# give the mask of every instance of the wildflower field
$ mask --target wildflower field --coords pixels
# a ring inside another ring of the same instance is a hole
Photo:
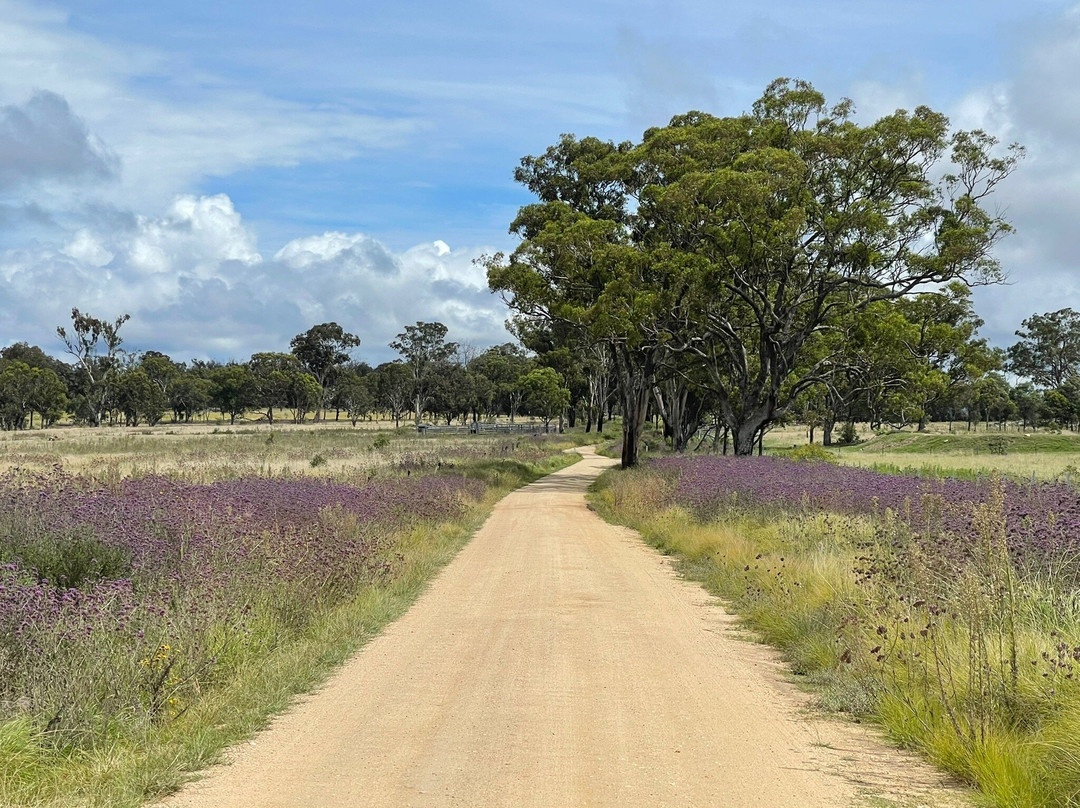
[[[54,454],[48,467],[20,445],[30,462],[12,462],[0,476],[0,805],[137,805],[176,786],[189,770],[205,766],[229,743],[252,732],[294,694],[314,685],[366,638],[405,608],[427,579],[460,547],[493,502],[506,491],[569,462],[562,443],[549,439],[476,437],[452,441],[342,432],[269,433],[238,442],[224,434],[185,439],[180,462],[168,462],[169,447],[155,446],[141,462],[102,455],[94,460]]]
[[[1076,488],[1062,483],[1023,483],[995,477],[973,480],[920,478],[776,457],[744,458],[695,456],[657,458],[636,471],[608,473],[593,499],[603,515],[641,530],[648,540],[675,557],[682,570],[725,599],[762,640],[781,648],[793,671],[811,685],[824,707],[878,722],[901,744],[918,749],[939,765],[977,788],[988,805],[1018,807],[1080,805],[1080,497]]]

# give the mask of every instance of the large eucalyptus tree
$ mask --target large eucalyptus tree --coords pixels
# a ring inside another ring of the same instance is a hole
[[[694,112],[674,118],[668,126],[647,131],[639,146],[565,137],[543,156],[526,158],[516,175],[541,201],[522,208],[510,229],[523,239],[512,255],[488,258],[489,282],[522,315],[568,321],[607,341],[615,359],[624,413],[624,465],[633,465],[646,403],[660,366],[676,355],[691,354],[700,365],[739,455],[750,453],[756,436],[787,409],[800,392],[823,381],[833,359],[815,343],[854,310],[960,279],[970,284],[995,282],[1003,276],[991,250],[1010,225],[983,207],[988,194],[1014,169],[1022,153],[1016,145],[999,154],[994,138],[980,131],[950,133],[948,119],[926,107],[896,112],[866,126],[855,123],[848,100],[829,108],[822,95],[806,82],[777,79],[747,114],[725,118]]]

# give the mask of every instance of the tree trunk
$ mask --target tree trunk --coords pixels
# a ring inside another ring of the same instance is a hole
[[[758,424],[751,421],[747,421],[732,429],[734,440],[734,454],[737,456],[752,456],[756,441],[758,428]]]
[[[759,433],[770,423],[774,415],[774,407],[770,401],[759,405],[751,412],[743,414],[741,420],[735,412],[729,410],[726,414],[726,420],[731,429],[734,439],[734,452],[736,456],[750,456],[753,452],[759,437]]]
[[[630,391],[623,395],[624,404],[623,423],[623,443],[621,459],[622,468],[629,468],[637,465],[640,442],[647,419],[648,388],[637,391]]]
[[[832,436],[835,424],[835,421],[831,420],[827,420],[822,424],[823,446],[828,447],[833,446]]]
[[[649,402],[652,394],[657,356],[655,348],[635,353],[622,345],[614,345],[612,349],[619,382],[619,395],[623,411],[623,433],[622,468],[628,468],[637,465],[641,437],[649,416]]]

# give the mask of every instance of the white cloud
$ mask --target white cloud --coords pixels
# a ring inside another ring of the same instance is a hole
[[[95,267],[103,267],[113,260],[114,254],[105,248],[100,240],[88,230],[82,229],[75,233],[73,238],[59,252],[84,265]]]
[[[286,350],[289,338],[316,323],[334,320],[363,338],[362,355],[379,362],[392,356],[387,344],[405,325],[418,320],[438,320],[448,325],[452,338],[483,344],[506,341],[504,304],[488,292],[483,271],[472,263],[486,249],[452,248],[443,241],[424,243],[398,253],[366,234],[333,232],[291,240],[268,261],[260,254],[255,237],[227,196],[177,197],[159,217],[133,217],[126,226],[99,231],[83,227],[68,236],[62,248],[39,247],[0,253],[0,312],[0,344],[26,339],[52,348],[52,328],[64,321],[73,305],[99,316],[133,315],[124,332],[132,348],[164,350],[180,358],[203,356],[243,358],[256,350]]]
[[[998,253],[1011,281],[1010,286],[979,290],[976,294],[977,307],[987,323],[984,333],[1000,344],[1010,344],[1022,320],[1032,314],[1057,310],[1067,306],[1080,310],[1080,165],[1080,91],[1075,78],[1080,75],[1080,4],[1059,16],[1034,34],[1020,55],[1017,73],[1010,81],[968,93],[952,117],[958,126],[984,128],[1006,143],[1016,141],[1027,147],[1027,158],[992,199],[1014,225],[1017,232],[1003,241]]]
[[[117,161],[101,141],[89,132],[84,122],[73,114],[65,99],[55,93],[38,91],[24,104],[0,106],[0,189],[9,189],[32,181],[69,180],[82,178],[109,179],[116,173]]]
[[[56,9],[42,9],[13,0],[0,0],[0,101],[12,105],[0,111],[0,188],[6,180],[4,153],[12,153],[5,142],[3,118],[18,109],[41,106],[43,98],[63,108],[50,114],[73,110],[93,148],[82,157],[107,154],[101,144],[107,144],[122,165],[119,181],[113,187],[93,189],[96,196],[136,210],[162,205],[176,193],[196,187],[205,179],[255,167],[296,165],[302,162],[348,160],[373,150],[400,147],[422,124],[410,117],[382,117],[342,104],[305,103],[280,98],[203,73],[184,61],[128,42],[117,48],[71,28],[66,14]],[[42,151],[70,157],[74,142],[60,149],[42,140]]]
[[[202,278],[217,277],[223,262],[236,262],[249,267],[261,262],[254,235],[245,227],[228,196],[222,194],[207,197],[179,196],[170,206],[165,216],[157,219],[138,217],[136,233],[125,246],[129,263],[134,269],[149,273],[176,273]]]

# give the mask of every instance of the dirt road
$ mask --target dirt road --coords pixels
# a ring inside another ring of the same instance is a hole
[[[947,795],[932,772],[880,744],[863,728],[805,716],[805,700],[785,681],[772,653],[737,637],[729,618],[698,586],[678,580],[665,561],[629,531],[608,526],[585,507],[584,490],[610,462],[586,451],[584,461],[520,490],[500,503],[486,524],[407,614],[366,647],[317,694],[305,700],[202,780],[165,802],[174,808],[413,806],[650,806],[704,806],[726,808],[859,805],[868,794],[902,799],[904,804],[934,804]]]

